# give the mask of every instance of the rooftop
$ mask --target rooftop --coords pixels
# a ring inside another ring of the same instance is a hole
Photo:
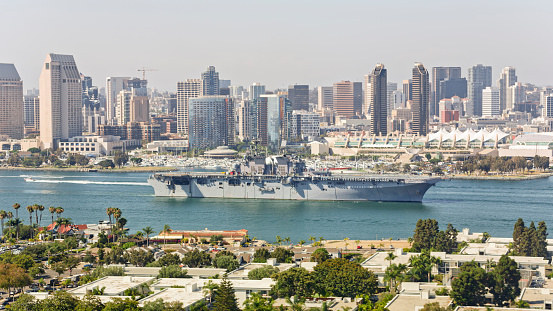
[[[3,81],[21,81],[20,77],[18,73],[14,64],[0,63],[0,80]]]
[[[409,295],[399,294],[388,304],[387,308],[391,311],[414,311],[418,310],[418,307],[423,307],[425,304],[430,303],[438,302],[441,307],[447,307],[450,303],[452,299],[448,296],[437,296],[433,298],[422,298],[421,295]]]
[[[140,304],[142,305],[147,302],[151,302],[157,299],[162,299],[165,303],[170,302],[182,302],[185,309],[195,303],[205,298],[202,291],[190,291],[186,288],[167,288],[159,292],[149,296],[139,301]]]
[[[138,286],[144,283],[153,281],[156,278],[152,277],[143,277],[121,276],[108,276],[68,291],[70,293],[79,295],[83,295],[87,293],[87,291],[91,291],[95,288],[101,289],[105,287],[104,295],[110,296],[114,296],[122,294],[125,290],[133,288]]]

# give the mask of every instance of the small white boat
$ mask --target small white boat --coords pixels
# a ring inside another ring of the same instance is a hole
[[[33,178],[29,177],[25,177],[24,180],[27,182],[34,182],[35,180]]]

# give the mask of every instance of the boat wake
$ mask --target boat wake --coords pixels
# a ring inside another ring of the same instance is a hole
[[[102,182],[98,181],[78,180],[38,180],[32,179],[34,180],[26,180],[27,182],[42,183],[61,183],[82,184],[89,184],[110,185],[131,185],[146,186],[150,185],[148,183],[132,182]]]

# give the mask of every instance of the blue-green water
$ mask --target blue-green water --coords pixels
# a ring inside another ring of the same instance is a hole
[[[496,236],[511,236],[514,223],[521,216],[527,222],[544,220],[553,228],[553,178],[524,181],[470,181],[458,180],[441,182],[427,192],[423,203],[329,202],[271,201],[266,200],[159,198],[153,197],[153,189],[146,184],[147,173],[96,173],[0,171],[0,209],[14,212],[11,206],[16,202],[20,203],[19,217],[27,223],[29,218],[26,206],[36,203],[46,206],[62,206],[65,210],[63,217],[70,217],[76,223],[94,223],[108,218],[104,210],[110,206],[121,208],[132,233],[149,225],[158,231],[167,223],[174,229],[248,229],[252,237],[274,241],[276,235],[291,237],[293,241],[306,240],[311,235],[328,239],[342,239],[405,238],[411,235],[418,218],[435,218],[444,227],[450,221],[458,230],[467,227],[476,232],[486,231]],[[47,209],[43,212],[42,224],[47,224],[51,217]],[[25,182],[23,176],[31,176],[38,182]]]

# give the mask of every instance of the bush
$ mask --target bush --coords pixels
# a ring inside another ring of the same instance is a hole
[[[267,265],[267,266],[262,267],[251,270],[248,274],[248,279],[255,280],[260,280],[264,278],[268,278],[272,277],[273,274],[281,272],[280,271],[278,267],[276,267]]]
[[[189,276],[187,276],[187,270],[183,269],[178,265],[168,265],[170,266],[162,267],[159,272],[158,278],[189,278]]]
[[[123,276],[124,274],[124,269],[121,267],[105,267],[101,266],[99,267],[98,267],[92,272],[91,277],[95,278],[96,279],[101,278],[107,276]]]

